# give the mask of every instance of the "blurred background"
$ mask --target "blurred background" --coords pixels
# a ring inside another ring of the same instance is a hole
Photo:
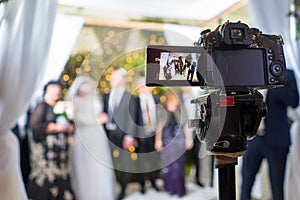
[[[90,76],[96,80],[96,84],[102,94],[107,94],[110,90],[109,84],[110,74],[115,67],[124,67],[128,72],[128,87],[132,92],[136,87],[136,80],[145,73],[145,48],[147,44],[168,45],[179,45],[192,46],[194,41],[199,39],[201,30],[209,29],[214,30],[218,25],[222,24],[228,20],[234,22],[240,21],[247,24],[251,27],[257,27],[265,33],[280,34],[284,36],[287,63],[288,67],[294,69],[297,80],[299,79],[299,43],[300,27],[299,12],[300,4],[298,0],[293,1],[269,0],[262,1],[256,0],[158,0],[87,0],[83,1],[77,0],[67,0],[47,1],[49,5],[39,5],[35,0],[30,3],[20,0],[0,0],[0,60],[1,66],[0,81],[0,91],[1,97],[8,97],[0,102],[0,108],[4,108],[8,98],[12,99],[16,96],[23,101],[22,108],[12,113],[10,122],[1,127],[1,131],[7,129],[27,107],[26,103],[30,100],[34,105],[42,96],[42,87],[50,80],[59,79],[63,86],[64,95],[78,75]],[[34,22],[49,26],[49,32],[53,31],[52,37],[40,40],[42,34],[30,36],[31,31],[24,26],[30,22],[25,14],[26,9],[37,11],[40,6],[44,8],[37,14]],[[25,90],[16,95],[7,96],[4,83],[10,83],[13,87],[7,87],[12,91],[21,91],[20,85],[26,81],[25,77],[34,71],[32,63],[36,64],[35,68],[44,68],[35,82],[33,95]],[[266,179],[267,173],[263,172],[265,186],[263,193],[264,199],[268,199],[270,195],[269,185]],[[25,42],[31,43],[33,53],[29,55]],[[54,20],[49,23],[48,18],[38,17],[45,12]],[[154,88],[153,94],[160,94],[163,88]],[[8,67],[15,67],[15,71],[8,73]],[[209,162],[203,161],[208,164],[207,171],[203,171],[204,175],[210,170]],[[49,44],[44,47],[42,42],[48,39]],[[45,51],[42,57],[37,55],[38,51]],[[7,159],[0,156],[0,164]],[[6,109],[0,110],[1,118]],[[36,58],[44,60],[38,63]],[[11,28],[7,22],[14,24]],[[37,6],[32,8],[30,4]],[[15,62],[20,58],[21,62]],[[239,184],[239,176],[236,183]],[[265,164],[262,169],[265,170]]]
[[[103,73],[98,83],[101,92],[109,93],[109,76],[104,75],[113,67],[120,66],[128,70],[136,68],[129,73],[129,83],[134,89],[135,85],[130,84],[135,80],[135,76],[143,74],[145,66],[145,48],[134,49],[134,47],[146,47],[147,44],[172,45],[183,45],[192,46],[194,41],[199,39],[201,31],[208,28],[213,30],[219,25],[229,20],[234,22],[241,21],[251,26],[251,22],[248,11],[246,0],[232,0],[224,1],[212,0],[185,1],[177,0],[173,1],[169,0],[159,1],[113,1],[91,0],[86,1],[66,0],[59,0],[54,28],[54,32],[50,52],[49,62],[43,82],[60,76],[61,81],[65,87],[64,92],[66,92],[68,88],[78,74],[84,74],[88,76],[99,70]],[[101,51],[101,55],[96,56],[83,62],[95,49]],[[159,88],[156,88],[153,93],[159,93]],[[128,52],[123,53],[125,49],[132,49]],[[108,57],[116,58],[111,61]],[[97,62],[97,66],[91,62]]]

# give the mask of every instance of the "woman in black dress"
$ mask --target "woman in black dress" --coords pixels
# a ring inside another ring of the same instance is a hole
[[[68,166],[68,139],[74,128],[71,123],[67,123],[63,124],[57,121],[57,117],[53,109],[57,102],[62,97],[62,87],[58,82],[50,81],[44,88],[44,101],[37,105],[31,116],[30,123],[33,134],[31,162],[32,168],[29,178],[28,189],[28,193],[29,199],[38,200],[48,200],[53,199],[70,200],[75,198],[71,187]]]

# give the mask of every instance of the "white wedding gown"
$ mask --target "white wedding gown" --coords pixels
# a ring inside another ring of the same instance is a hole
[[[115,199],[115,177],[109,146],[105,132],[102,125],[99,125],[96,120],[96,116],[102,111],[102,104],[94,99],[86,97],[84,98],[76,97],[73,99],[74,111],[74,118],[75,126],[74,143],[71,148],[70,153],[71,180],[74,191],[78,200],[111,200]]]

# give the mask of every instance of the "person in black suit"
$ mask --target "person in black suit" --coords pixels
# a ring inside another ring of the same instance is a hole
[[[149,177],[152,186],[157,192],[159,189],[156,184],[157,171],[159,166],[157,162],[153,162],[153,160],[159,160],[159,154],[155,150],[155,138],[157,122],[156,121],[157,116],[156,115],[156,105],[157,101],[152,94],[152,88],[145,86],[145,78],[141,78],[138,82],[139,112],[138,123],[139,127],[138,136],[138,141],[139,145],[137,150],[139,154],[138,155],[138,170],[137,179],[141,186],[141,193],[144,194],[145,192],[145,182]]]
[[[125,88],[127,77],[127,71],[122,68],[118,68],[112,72],[110,81],[111,87],[110,93],[106,96],[104,104],[104,110],[108,115],[109,119],[105,126],[107,136],[110,142],[110,146],[112,151],[115,170],[119,172],[120,176],[121,191],[119,195],[118,199],[122,199],[125,197],[125,193],[127,185],[130,180],[130,175],[133,169],[133,162],[131,158],[131,154],[137,146],[136,134],[137,130],[137,122],[138,118],[137,107],[138,103],[137,98],[130,94]]]
[[[196,63],[191,60],[191,61],[188,62],[188,69],[189,67],[188,71],[187,80],[189,81],[193,81],[193,78],[195,70]]]
[[[293,71],[287,69],[287,82],[285,86],[277,88],[269,89],[266,96],[267,114],[264,120],[264,132],[258,132],[256,137],[252,140],[248,141],[248,149],[243,157],[242,170],[242,177],[241,200],[251,200],[251,192],[255,177],[260,167],[261,163],[264,158],[268,159],[270,181],[271,181],[272,194],[273,200],[284,200],[284,194],[283,187],[286,162],[287,156],[291,142],[289,129],[290,127],[287,115],[287,108],[290,106],[294,108],[298,106],[299,102],[299,93],[298,93],[296,80]]]

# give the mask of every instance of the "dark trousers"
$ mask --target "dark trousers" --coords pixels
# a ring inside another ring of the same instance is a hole
[[[108,131],[107,134],[110,143],[110,147],[113,157],[112,157],[115,170],[119,176],[117,176],[119,180],[121,187],[121,193],[125,193],[125,192],[127,185],[130,181],[133,168],[132,167],[132,162],[133,162],[130,156],[130,152],[127,151],[122,148],[122,144],[123,138],[126,135],[122,132],[114,131]],[[116,156],[114,152],[115,152],[117,151],[119,155]]]
[[[255,176],[259,170],[262,161],[265,157],[268,162],[269,175],[271,184],[272,192],[272,200],[284,200],[284,194],[283,187],[285,171],[287,155],[288,153],[289,147],[271,147],[266,144],[264,140],[264,136],[257,136],[252,140],[248,142],[248,147],[246,152],[243,157],[242,170],[242,181],[241,196],[241,200],[251,200],[251,191],[255,180]]]
[[[195,173],[195,177],[196,181],[201,181],[199,180],[200,176],[200,166],[201,168],[200,164],[199,153],[201,146],[201,144],[198,138],[199,137],[194,137],[194,141],[193,139],[194,144],[192,150],[193,164],[194,162],[196,172]]]
[[[193,79],[194,73],[195,72],[189,69],[188,71],[187,80],[192,81]]]
[[[159,156],[157,151],[156,153],[154,146],[155,140],[155,136],[150,136],[152,137],[139,138],[139,144],[138,151],[139,155],[138,162],[137,179],[141,186],[144,187],[145,183],[145,182],[149,177],[150,183],[151,181],[152,186],[156,186],[156,185],[155,181],[157,176],[159,166],[158,164]]]

